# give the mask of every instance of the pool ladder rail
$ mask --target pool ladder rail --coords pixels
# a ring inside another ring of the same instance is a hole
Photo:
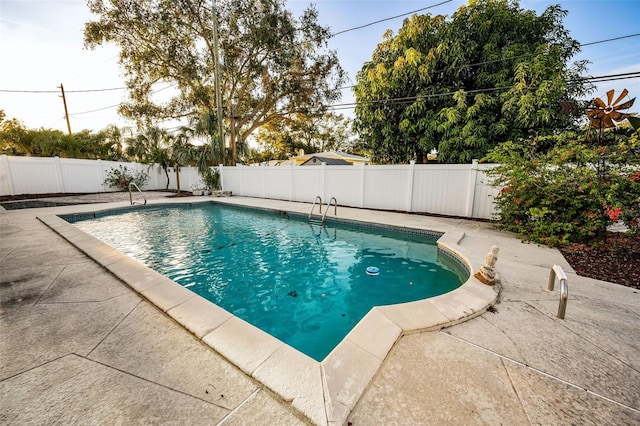
[[[310,212],[308,216],[309,222],[312,224],[317,224],[323,226],[327,214],[329,210],[332,202],[334,206],[334,216],[337,216],[337,199],[334,197],[331,198],[325,210],[324,215],[322,212],[322,199],[320,196],[316,196]],[[317,202],[318,204],[320,217],[316,216],[313,216],[313,212],[315,208]]]
[[[140,204],[133,201],[132,188],[133,186],[139,192],[142,197],[144,201],[141,205],[146,205],[147,201],[147,200],[143,193],[137,185],[138,184],[133,183],[129,183],[128,189],[129,187],[130,203],[132,205],[136,204]]]
[[[561,286],[560,291],[560,301],[557,316],[558,318],[563,319],[565,318],[566,308],[568,297],[568,288],[567,277],[561,266],[557,265],[553,265],[550,272],[548,283],[548,291],[553,291],[556,279],[559,281]]]

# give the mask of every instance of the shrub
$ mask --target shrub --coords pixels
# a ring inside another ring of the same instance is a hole
[[[209,167],[201,171],[202,178],[203,182],[208,190],[212,191],[220,189],[220,174],[218,169],[213,169]]]
[[[548,138],[506,143],[495,149],[488,159],[502,164],[489,172],[494,176],[494,184],[502,189],[496,199],[498,210],[496,220],[501,228],[516,233],[519,237],[552,246],[556,246],[569,242],[590,242],[604,235],[607,226],[620,220],[629,228],[629,233],[640,234],[640,173],[638,152],[640,148],[638,132],[627,135],[615,135],[612,131],[606,143],[601,145],[585,142],[584,136],[568,133],[551,138],[556,140],[550,146]]]
[[[111,168],[105,179],[104,184],[124,190],[128,190],[129,184],[132,183],[136,184],[140,188],[146,184],[149,179],[149,175],[144,171],[130,170],[125,166],[120,165],[118,168]]]

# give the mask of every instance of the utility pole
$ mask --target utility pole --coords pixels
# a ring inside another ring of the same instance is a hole
[[[235,109],[231,100],[230,101],[230,127],[231,133],[230,138],[230,142],[232,153],[232,165],[236,165],[237,160],[236,153],[236,140],[235,125],[236,127],[235,118],[236,120],[235,113]]]
[[[225,146],[223,130],[223,117],[220,73],[218,39],[218,31],[217,14],[215,0],[212,0],[213,37],[214,49],[214,56],[215,90],[217,114],[218,133],[220,140],[220,146],[221,154],[224,163],[225,151]],[[212,153],[214,152],[213,145],[214,141],[212,139]]]
[[[65,94],[64,89],[62,83],[61,83],[59,87],[61,90],[64,107],[65,112],[65,116],[68,130],[68,134],[70,135],[72,134],[70,124],[67,106]]]

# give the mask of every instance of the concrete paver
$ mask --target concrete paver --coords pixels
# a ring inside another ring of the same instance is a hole
[[[30,209],[1,212],[0,217],[0,378],[0,424],[124,424],[133,423],[156,424],[259,424],[272,418],[279,419],[279,424],[303,424],[308,423],[287,404],[263,389],[261,385],[237,369],[104,269],[100,267],[37,220],[35,216],[51,209]]]
[[[141,303],[89,354],[88,358],[153,382],[209,402],[230,411],[245,400],[256,388],[255,383],[217,356],[193,336],[187,333],[182,333],[179,326],[159,310],[148,303]]]
[[[225,410],[182,393],[73,354],[69,354],[34,369],[0,382],[0,393],[4,405],[0,413],[0,424],[116,424],[149,423],[179,425],[187,423],[191,425],[211,425],[224,415]]]
[[[0,377],[5,378],[38,366],[73,352],[85,356],[109,334],[112,330],[135,306],[141,300],[137,295],[129,294],[103,302],[88,303],[38,304],[27,310],[21,310],[14,314],[3,317],[1,321],[2,329],[2,338],[0,342],[0,351],[2,362],[0,366]]]
[[[557,250],[523,243],[485,223],[393,213],[338,209],[338,215],[369,220],[399,221],[408,226],[459,233],[460,243],[478,262],[492,244],[501,247],[497,266],[502,282],[501,299],[494,311],[445,329],[401,336],[361,396],[344,395],[346,405],[356,403],[348,419],[353,425],[440,424],[640,424],[640,298],[637,290],[577,276]],[[0,424],[66,423],[239,424],[308,425],[301,413],[216,353],[162,312],[35,219],[37,214],[65,211],[70,207],[0,212]],[[555,317],[560,293],[545,290],[551,265],[560,264],[569,277],[569,299],[565,321]],[[308,204],[231,197],[227,202],[258,205],[275,209],[308,212]],[[106,200],[127,205],[128,193],[91,195],[91,201]],[[269,377],[268,364],[263,363],[257,376]],[[334,410],[346,410],[337,400]]]

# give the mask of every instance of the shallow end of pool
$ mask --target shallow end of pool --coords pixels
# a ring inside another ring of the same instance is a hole
[[[470,272],[470,278],[454,291],[428,299],[394,305],[375,307],[353,328],[343,340],[322,362],[318,362],[285,344],[272,336],[197,295],[87,234],[55,215],[45,215],[38,219],[178,322],[188,330],[243,371],[271,389],[316,424],[323,425],[344,423],[395,343],[405,334],[439,329],[465,321],[483,313],[498,300],[501,285],[486,286],[472,276],[484,262],[458,244],[464,239],[464,233],[456,230],[445,233],[438,241],[438,247],[462,262]]]

